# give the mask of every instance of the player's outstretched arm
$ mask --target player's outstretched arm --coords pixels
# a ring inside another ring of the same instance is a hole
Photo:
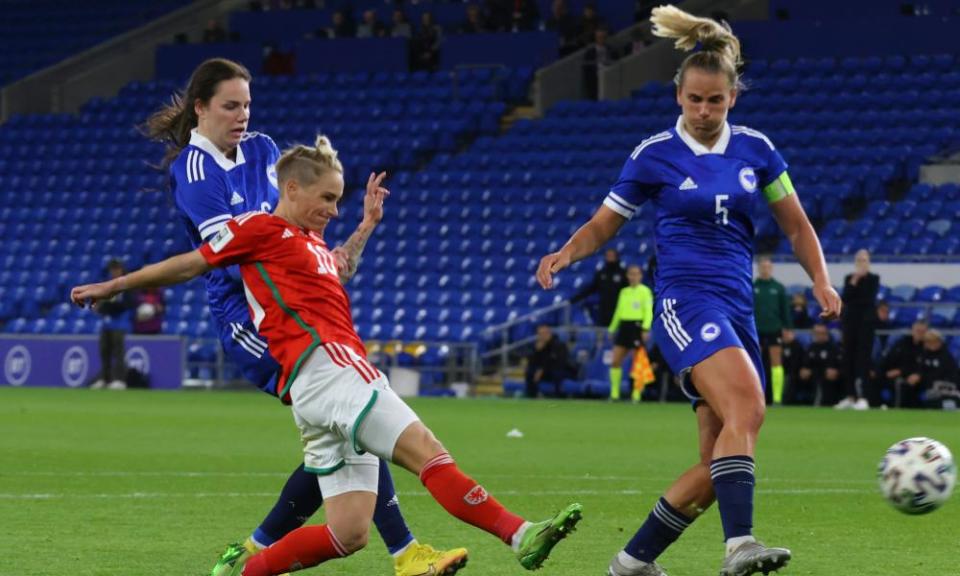
[[[826,320],[834,320],[840,316],[842,303],[839,296],[831,284],[826,264],[818,238],[802,207],[796,194],[791,194],[770,204],[771,210],[781,229],[791,243],[795,255],[813,282],[813,293],[822,309],[820,316]]]
[[[560,271],[574,263],[594,253],[615,235],[626,221],[624,217],[606,206],[602,205],[589,221],[577,230],[559,251],[545,256],[540,261],[536,275],[537,280],[544,289],[549,289],[553,287],[553,276]]]
[[[211,269],[198,249],[188,253],[177,255],[158,263],[152,264],[132,273],[104,282],[74,287],[71,291],[71,301],[79,306],[94,305],[99,302],[110,298],[119,293],[129,290],[178,284],[185,282]]]
[[[347,283],[356,273],[360,258],[368,240],[383,217],[383,200],[391,193],[381,185],[386,175],[386,171],[379,174],[373,173],[369,177],[364,198],[364,209],[362,222],[344,245],[336,247],[332,252],[337,261],[339,276],[342,283]]]

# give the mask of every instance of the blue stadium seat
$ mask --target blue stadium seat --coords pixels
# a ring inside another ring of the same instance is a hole
[[[914,286],[905,284],[895,286],[891,289],[890,294],[891,298],[895,298],[899,301],[904,302],[909,302],[913,301],[917,290]]]
[[[946,292],[946,290],[943,286],[935,285],[929,285],[917,290],[912,301],[921,302],[938,302],[943,300]]]

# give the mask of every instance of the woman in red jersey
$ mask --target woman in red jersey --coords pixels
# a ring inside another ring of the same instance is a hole
[[[201,247],[111,281],[73,288],[70,298],[79,305],[99,302],[125,290],[184,282],[215,267],[239,264],[254,324],[270,341],[272,352],[283,368],[277,392],[282,401],[291,404],[304,446],[305,469],[317,474],[326,504],[328,525],[301,527],[252,557],[236,576],[267,576],[305,568],[358,551],[365,546],[376,500],[379,457],[391,461],[418,475],[429,492],[451,514],[498,537],[513,547],[521,564],[528,569],[538,569],[556,543],[572,530],[581,517],[580,504],[571,504],[551,519],[533,524],[508,511],[480,485],[462,472],[440,442],[390,387],[386,377],[366,360],[365,347],[353,328],[349,299],[340,281],[340,273],[356,263],[324,243],[322,234],[330,220],[338,215],[337,205],[343,194],[343,168],[327,138],[319,136],[314,147],[296,146],[285,152],[276,165],[282,198],[273,214],[253,212],[231,219],[212,240]],[[390,192],[380,186],[385,175],[371,176],[366,194],[378,203]],[[446,573],[453,574],[463,563],[450,566]]]

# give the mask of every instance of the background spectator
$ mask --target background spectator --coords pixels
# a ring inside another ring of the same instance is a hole
[[[377,17],[376,11],[371,9],[365,11],[362,16],[362,22],[357,28],[356,34],[357,38],[361,38],[382,37],[386,35],[386,27]]]
[[[958,366],[956,361],[944,345],[943,335],[937,329],[928,329],[924,336],[924,347],[921,359],[919,381],[915,387],[915,391],[921,392],[926,395],[925,406],[941,408],[942,399],[939,394],[933,393],[935,389],[939,391],[946,387],[955,390],[958,382]]]
[[[870,272],[870,256],[868,250],[862,249],[855,254],[855,271],[845,277],[842,293],[843,307],[842,326],[847,394],[836,406],[837,409],[869,409],[866,388],[870,385],[869,374],[874,341],[876,321],[876,300],[880,282],[879,276]]]
[[[599,74],[601,70],[610,65],[619,57],[617,50],[608,40],[608,31],[603,27],[595,29],[593,42],[588,47],[585,53],[583,62],[586,93],[588,98],[595,99],[599,98]]]
[[[421,22],[411,41],[412,65],[415,70],[435,71],[439,63],[439,51],[442,34],[440,27],[436,25],[431,12],[424,12],[421,16]]]
[[[832,404],[840,394],[840,371],[843,360],[840,348],[833,340],[825,324],[816,324],[813,329],[812,342],[806,351],[799,375],[798,395],[802,402],[811,401],[814,406]]]
[[[399,10],[394,10],[392,18],[391,36],[393,37],[412,38],[412,29],[403,11],[398,9]]]
[[[595,8],[588,3],[583,9],[582,16],[579,23],[580,33],[579,46],[583,47],[595,41],[595,32],[600,28],[604,26]]]
[[[636,29],[631,32],[631,39],[628,51],[629,54],[637,54],[648,46],[652,44],[654,40],[642,29]]]
[[[133,294],[134,314],[132,328],[133,334],[160,334],[162,326],[165,308],[162,294],[159,288],[139,290]]]
[[[786,290],[783,285],[773,278],[773,261],[765,255],[758,260],[758,277],[754,282],[755,321],[764,359],[770,375],[768,390],[772,390],[772,402],[779,405],[783,402],[784,372],[782,364],[782,334],[785,329],[792,328],[792,317],[788,302]]]
[[[535,0],[513,0],[512,5],[510,28],[513,32],[529,31],[537,29],[540,18],[539,9]]]
[[[802,292],[797,292],[791,298],[791,322],[795,329],[808,329],[812,327],[814,322],[810,316],[807,307],[807,300],[805,296]]]
[[[575,17],[569,13],[566,0],[554,0],[551,6],[551,13],[545,24],[545,29],[557,33],[560,40],[560,48],[559,50],[560,58],[575,51],[579,48],[579,29],[577,21]]]
[[[126,374],[124,338],[126,333],[130,331],[131,327],[130,311],[133,306],[133,297],[131,293],[125,292],[97,305],[96,311],[103,316],[99,345],[102,371],[100,377],[90,387],[96,389],[105,387],[114,390],[126,388],[125,376]],[[126,272],[123,265],[119,260],[111,259],[107,266],[107,272],[108,278],[113,279],[121,276]]]
[[[782,357],[785,380],[785,386],[784,403],[789,404],[796,404],[801,402],[798,396],[798,388],[800,381],[800,371],[803,364],[805,351],[802,345],[796,338],[795,332],[789,329],[785,329],[782,335]],[[813,398],[808,398],[807,403],[813,403]]]
[[[544,382],[553,384],[558,387],[564,379],[570,377],[573,372],[567,347],[552,331],[550,325],[540,324],[537,329],[533,352],[528,356],[525,381],[526,381],[526,395],[529,399],[538,397],[539,384]]]
[[[924,337],[928,328],[927,322],[920,320],[913,323],[910,335],[903,336],[898,340],[882,359],[880,366],[880,388],[894,392],[895,405],[899,407],[907,403],[913,406],[918,404],[916,394],[911,390],[904,390],[905,386],[917,386],[924,347]],[[917,376],[912,379],[915,384],[907,384],[907,380],[912,374]],[[902,397],[905,391],[909,398]]]
[[[463,34],[473,34],[485,32],[487,28],[480,9],[478,5],[470,4],[465,6],[465,19],[458,28],[458,33]]]
[[[332,39],[343,38],[351,38],[355,37],[355,28],[353,22],[344,10],[336,10],[331,17],[331,26],[327,30],[327,36]]]
[[[877,331],[884,331],[891,330],[895,328],[890,320],[890,307],[888,303],[884,301],[880,301],[876,307],[876,320],[875,327]],[[886,350],[889,339],[889,334],[878,334],[877,339],[880,351]]]
[[[208,22],[203,32],[202,41],[204,43],[221,43],[227,41],[227,33],[225,29],[217,20],[211,19]]]
[[[628,285],[625,269],[619,258],[619,254],[616,249],[610,248],[605,251],[605,265],[595,273],[591,283],[585,286],[571,298],[571,303],[578,303],[583,301],[593,294],[599,294],[599,303],[597,312],[592,314],[595,326],[608,327],[613,316],[621,289]]]

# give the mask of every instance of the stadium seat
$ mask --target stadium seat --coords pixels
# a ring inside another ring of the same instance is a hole
[[[944,299],[946,290],[943,286],[935,285],[929,285],[917,290],[913,298],[914,301],[919,302],[938,302]]]

